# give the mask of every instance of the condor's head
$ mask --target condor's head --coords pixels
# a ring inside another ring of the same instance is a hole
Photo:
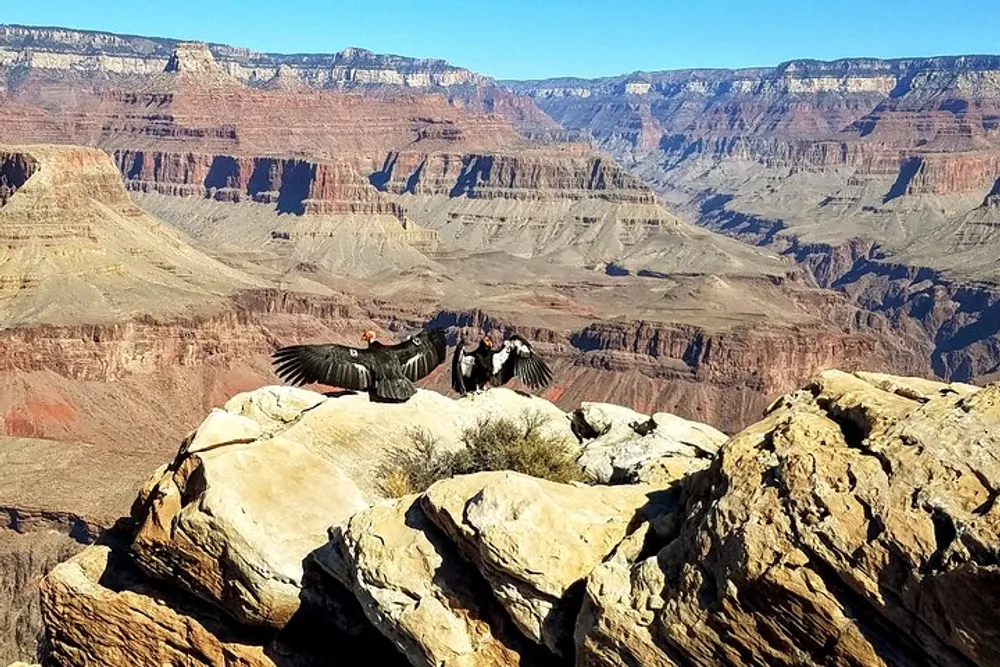
[[[367,343],[370,348],[374,344],[378,344],[375,340],[376,336],[376,332],[372,330],[367,330],[363,333],[361,338],[362,342]]]
[[[493,346],[493,342],[489,335],[485,335],[481,340],[481,345],[492,350]]]

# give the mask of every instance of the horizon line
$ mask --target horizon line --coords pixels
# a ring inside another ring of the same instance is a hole
[[[175,37],[70,27],[63,25],[49,25],[0,22],[0,27],[46,30],[56,30],[179,43],[195,43],[248,51],[259,55],[283,57],[335,56],[350,50],[364,51],[373,55],[417,61],[437,61],[453,68],[467,71],[493,80],[499,83],[533,83],[562,80],[594,81],[607,80],[644,74],[654,74],[700,72],[732,72],[773,70],[799,63],[831,65],[861,61],[874,61],[884,63],[898,63],[906,61],[974,58],[1000,58],[1000,53],[946,53],[931,55],[886,57],[870,56],[846,56],[833,59],[809,58],[794,58],[768,65],[752,65],[733,67],[701,67],[695,66],[666,69],[638,69],[599,76],[584,76],[572,74],[537,78],[516,78],[500,77],[460,65],[441,57],[410,56],[403,54],[377,51],[363,46],[349,45],[335,51],[292,52],[278,51],[264,51],[231,43]]]

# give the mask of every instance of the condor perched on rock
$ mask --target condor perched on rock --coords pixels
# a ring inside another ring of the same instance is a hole
[[[452,388],[463,397],[469,392],[480,392],[487,386],[502,386],[515,377],[531,389],[537,389],[548,385],[552,378],[552,372],[546,364],[535,352],[528,341],[515,333],[496,350],[490,336],[484,336],[475,350],[467,354],[461,342],[456,346],[452,362]]]
[[[488,385],[493,374],[491,340],[488,336],[483,336],[478,345],[471,353],[467,354],[460,339],[453,354],[451,382],[453,390],[463,396],[470,392],[478,392]]]
[[[276,372],[284,381],[296,386],[312,383],[319,383],[334,387],[368,392],[372,401],[385,402],[404,402],[416,393],[413,383],[427,376],[445,360],[447,344],[443,328],[435,328],[417,333],[394,345],[385,345],[375,340],[375,332],[366,330],[361,339],[369,344],[367,349],[335,344],[293,345],[280,348],[273,355]]]

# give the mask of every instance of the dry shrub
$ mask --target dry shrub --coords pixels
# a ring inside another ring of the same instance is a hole
[[[424,491],[437,481],[459,475],[485,471],[499,471],[508,470],[561,483],[586,480],[584,473],[575,460],[574,448],[567,439],[542,432],[548,417],[538,412],[524,412],[518,421],[507,417],[482,418],[472,427],[464,429],[461,438],[465,448],[456,452],[442,451],[437,440],[426,431],[418,430],[409,432],[410,446],[391,450],[375,473],[380,491],[388,497],[396,497]]]
[[[408,432],[409,446],[399,447],[390,450],[375,472],[378,488],[386,497],[395,498],[424,491],[437,480],[453,476],[456,465],[457,453],[441,450],[437,439],[430,433],[421,429],[413,429]]]

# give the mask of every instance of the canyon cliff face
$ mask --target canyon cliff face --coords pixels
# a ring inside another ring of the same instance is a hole
[[[845,292],[863,309],[881,312],[908,328],[921,327],[932,344],[930,359],[937,373],[957,379],[988,378],[1000,367],[991,307],[997,298],[997,276],[988,258],[996,253],[996,210],[992,196],[1000,179],[1000,104],[1000,60],[994,55],[895,60],[793,61],[772,69],[659,72],[596,80],[560,80],[506,83],[512,90],[528,95],[566,128],[586,135],[650,184],[661,198],[684,217],[759,246],[770,247],[808,267],[820,285]]]
[[[9,25],[0,27],[0,68],[17,75],[26,72],[52,72],[58,77],[76,78],[127,88],[144,79],[164,72],[211,76],[218,82],[232,82],[256,89],[292,92],[308,90],[364,91],[367,97],[404,98],[410,93],[435,93],[449,98],[454,104],[503,115],[524,131],[542,136],[557,134],[562,129],[527,98],[512,93],[489,78],[438,60],[378,54],[359,48],[349,48],[339,53],[298,55],[264,54],[228,45],[188,43],[170,39],[120,35],[55,28],[51,29]]]
[[[36,326],[13,332],[7,347],[7,367],[40,372],[24,350],[66,339],[65,350],[49,349],[50,370],[84,381],[106,381],[172,364],[198,366],[205,361],[178,339],[218,351],[223,364],[237,348],[254,360],[275,340],[253,331],[225,304],[237,294],[301,290],[320,298],[368,292],[377,303],[365,316],[392,324],[395,304],[408,303],[412,323],[435,319],[447,311],[469,313],[488,300],[491,314],[522,330],[552,330],[553,353],[571,378],[558,392],[596,397],[604,393],[593,372],[647,377],[649,396],[629,390],[630,399],[651,405],[663,399],[684,415],[721,416],[720,426],[730,429],[745,425],[771,396],[827,363],[892,367],[915,373],[929,372],[927,336],[832,297],[788,261],[685,224],[662,208],[650,188],[615,162],[580,143],[546,144],[525,137],[502,115],[456,101],[447,86],[475,86],[478,101],[486,105],[490,83],[442,64],[347,52],[308,65],[345,67],[338,84],[305,73],[306,60],[243,53],[226,47],[67,31],[7,27],[0,37],[11,122],[0,129],[10,139],[42,139],[57,127],[60,141],[95,145],[109,152],[136,200],[221,259],[199,260],[216,282],[196,293],[215,299],[193,318],[140,312],[152,325],[117,304],[118,322],[92,334],[95,344],[76,345],[79,332],[39,334]],[[878,94],[882,87],[854,81],[803,84],[805,74],[790,70],[772,89],[779,95],[816,87],[823,95],[839,87],[859,96]],[[99,182],[59,185],[61,193],[90,188],[128,218],[141,215],[103,166]],[[158,258],[99,264],[93,275],[141,273],[179,262]],[[37,176],[18,187],[11,177],[5,216],[31,210],[37,200],[25,193]],[[651,354],[637,341],[618,350],[616,340],[641,337],[648,326],[675,342]],[[75,325],[38,317],[47,307],[41,288],[17,325]],[[642,78],[611,86],[615,94],[650,96],[659,83]],[[92,228],[66,244],[74,254],[95,247]],[[351,64],[401,73],[403,83],[394,78],[349,72]],[[69,229],[64,200],[52,213],[61,229]],[[197,284],[205,272],[193,265],[180,279]],[[150,257],[140,244],[123,249],[133,258]],[[782,341],[762,354],[754,351],[759,340]],[[692,94],[712,92],[691,81],[680,87]],[[307,84],[265,86],[274,76]],[[818,353],[805,348],[809,339],[824,341]],[[739,409],[706,408],[725,404],[731,395]],[[96,323],[81,311],[75,323]],[[252,60],[260,69],[254,74],[243,66]]]
[[[113,60],[134,46],[129,38],[43,32],[24,37],[22,29],[8,28],[8,64],[0,68],[9,92],[1,103],[9,120],[0,130],[0,141],[73,143],[96,146],[113,155],[132,192],[182,198],[186,202],[156,207],[157,213],[203,242],[214,232],[197,226],[193,199],[249,205],[230,217],[229,241],[252,253],[264,245],[277,254],[340,273],[372,275],[385,268],[433,268],[433,259],[416,253],[498,250],[529,256],[550,255],[565,264],[601,269],[609,263],[632,272],[678,270],[670,248],[692,234],[656,202],[652,191],[614,161],[583,144],[551,144],[527,138],[539,134],[502,115],[503,108],[537,109],[527,97],[509,105],[497,103],[498,90],[473,77],[474,99],[464,101],[436,84],[411,88],[404,84],[334,86],[262,87],[228,66],[224,48],[171,43],[169,57],[142,66],[73,60],[108,43]],[[700,235],[705,257],[737,256],[739,271],[778,270],[773,261],[749,250],[716,246],[721,239]],[[386,57],[386,67],[405,67],[402,60]],[[640,252],[632,247],[648,242],[649,251]],[[332,239],[319,248],[313,238]],[[713,270],[731,271],[736,266],[715,266]]]

